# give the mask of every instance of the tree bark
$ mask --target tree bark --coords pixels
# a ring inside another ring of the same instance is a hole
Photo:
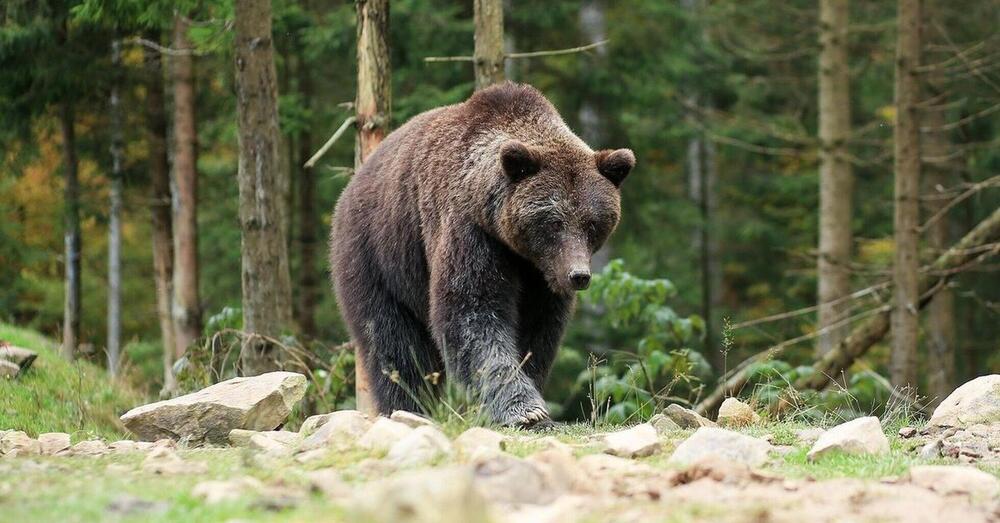
[[[504,81],[504,42],[503,9],[502,0],[474,0],[474,55],[475,89],[479,90]]]
[[[919,308],[927,304],[945,285],[950,278],[968,264],[996,255],[1000,250],[996,245],[986,250],[982,247],[1000,238],[1000,209],[996,209],[989,217],[978,224],[957,243],[935,259],[926,273],[921,276],[919,288],[921,299],[915,304]],[[835,347],[814,363],[812,373],[799,379],[792,385],[794,389],[801,390],[807,389],[820,390],[824,388],[870,348],[890,331],[890,310],[885,307],[855,328]],[[774,355],[772,351],[763,351],[740,364],[741,370],[737,372],[696,406],[697,412],[704,413],[715,410],[727,396],[738,393],[748,382],[755,363],[762,362]]]
[[[242,280],[244,329],[247,334],[241,352],[241,366],[243,375],[255,375],[282,368],[284,360],[281,350],[261,336],[276,338],[292,330],[291,290],[284,222],[287,184],[279,152],[281,141],[278,118],[278,97],[273,50],[271,0],[237,0],[235,4],[235,53],[239,162],[238,178],[239,182],[242,249]]]
[[[201,336],[202,322],[199,288],[198,240],[197,207],[198,203],[197,140],[193,67],[193,60],[191,54],[179,54],[172,57],[174,104],[174,179],[176,187],[176,206],[173,225],[174,239],[174,287],[173,310],[175,333],[175,357],[180,357]],[[174,21],[173,48],[180,50],[192,49],[187,33],[189,23],[179,14]]]
[[[893,270],[894,306],[891,319],[892,341],[890,375],[892,386],[899,388],[907,388],[910,395],[915,394],[917,385],[917,359],[919,280],[918,236],[920,163],[920,144],[918,110],[920,87],[916,69],[920,60],[921,0],[898,0],[898,21],[895,78],[895,95],[896,119],[894,133],[895,154],[894,165],[895,191],[894,227],[895,249]]]
[[[308,126],[298,136],[298,160],[295,167],[299,173],[298,200],[299,221],[298,240],[298,250],[300,258],[298,280],[298,289],[296,305],[296,317],[300,331],[306,337],[311,338],[316,337],[315,308],[318,301],[320,280],[316,266],[318,238],[315,195],[316,181],[313,169],[303,167],[313,153],[312,136]],[[307,111],[311,113],[311,105],[313,93],[311,70],[302,58],[298,65],[298,88]]]
[[[818,277],[818,328],[823,329],[844,319],[849,314],[851,303],[843,298],[851,293],[849,265],[852,243],[851,219],[852,215],[853,172],[847,154],[847,141],[851,133],[848,53],[847,46],[849,4],[848,0],[820,0],[820,52],[818,77],[820,161],[820,195]],[[847,333],[847,326],[829,330],[818,338],[817,353],[820,357],[837,345]]]
[[[114,79],[111,89],[110,100],[112,169],[109,196],[108,288],[107,321],[107,361],[109,373],[113,380],[117,378],[120,361],[121,339],[121,223],[123,162],[124,148],[121,93],[123,74],[121,60],[121,41],[116,39],[112,44],[112,59]]]
[[[954,313],[954,292],[946,286],[936,293],[928,306],[926,330],[928,399],[930,407],[935,407],[953,391],[955,382],[956,331]],[[941,88],[942,82],[939,74],[932,74],[926,83],[928,98],[936,101],[934,107],[929,107],[922,112],[921,126],[926,129],[923,137],[922,147],[925,157],[929,158],[924,179],[924,207],[926,216],[933,216],[947,205],[947,201],[937,197],[938,188],[953,185],[958,177],[953,176],[945,159],[950,151],[948,134],[944,129],[946,122],[945,110],[947,98]],[[927,231],[928,245],[935,254],[943,252],[950,243],[951,220],[945,215],[932,223]]]
[[[356,109],[357,140],[356,144],[355,169],[359,168],[385,137],[390,121],[391,95],[391,74],[388,43],[389,33],[389,0],[356,0],[357,20],[357,57],[358,65]],[[363,354],[355,350],[356,403],[359,411],[372,413],[375,409],[367,377],[364,372]]]
[[[63,157],[65,173],[64,212],[64,245],[65,249],[64,290],[64,310],[63,341],[60,353],[68,360],[73,360],[80,338],[80,292],[81,288],[80,271],[81,242],[80,223],[80,200],[78,174],[78,165],[74,127],[75,120],[72,102],[66,101],[60,105],[60,124],[63,146]]]
[[[151,191],[152,251],[158,317],[163,347],[163,367],[164,373],[163,396],[171,396],[177,389],[172,369],[176,347],[174,337],[174,325],[172,313],[173,291],[173,243],[172,211],[169,164],[167,145],[167,127],[164,100],[163,73],[160,52],[144,47],[144,55],[147,77],[146,112],[147,138],[149,152],[148,163]],[[158,33],[149,36],[158,42]]]

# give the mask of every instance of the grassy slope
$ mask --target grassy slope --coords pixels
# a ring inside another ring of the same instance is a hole
[[[57,344],[36,332],[0,323],[0,339],[37,352],[39,356],[29,370],[14,380],[0,380],[0,430],[9,429],[23,430],[33,436],[45,432],[68,432],[75,441],[97,436],[108,440],[121,439],[126,434],[117,417],[130,408],[143,402],[143,398],[136,392],[124,386],[113,385],[104,370],[87,362],[68,363],[59,356]]]

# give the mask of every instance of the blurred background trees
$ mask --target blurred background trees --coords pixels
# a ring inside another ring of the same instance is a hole
[[[922,11],[901,19],[905,2],[789,1],[510,1],[395,0],[388,6],[389,108],[378,108],[394,128],[423,110],[464,100],[487,75],[533,84],[552,100],[569,124],[595,148],[631,146],[640,162],[623,189],[624,220],[609,246],[594,259],[604,270],[584,297],[547,393],[567,417],[646,415],[657,400],[698,402],[745,359],[778,347],[753,365],[740,391],[761,394],[814,373],[814,356],[831,351],[850,331],[897,299],[898,332],[880,339],[836,379],[858,399],[835,407],[865,408],[904,384],[931,401],[970,377],[1000,370],[1000,287],[995,264],[996,239],[987,240],[920,312],[919,297],[899,295],[899,232],[908,253],[907,289],[929,273],[933,261],[998,208],[1000,165],[1000,40],[996,1],[916,2]],[[104,361],[108,340],[108,246],[114,183],[120,180],[122,376],[154,392],[177,388],[168,369],[193,346],[212,346],[212,335],[244,329],[239,168],[237,16],[233,1],[170,2],[125,0],[10,0],[0,10],[0,319],[62,337],[67,354]],[[328,283],[324,240],[334,203],[355,165],[355,141],[346,132],[310,170],[301,166],[359,106],[356,4],[345,0],[270,1],[279,136],[273,174],[280,193],[287,261],[293,322],[268,333],[282,343],[300,347],[326,366],[318,387],[345,401],[352,360],[338,345],[347,340]],[[477,17],[502,11],[501,39],[478,40]],[[915,167],[918,176],[907,183],[905,226],[895,217],[898,175]],[[120,172],[111,150],[118,126],[110,102],[115,88],[122,109]],[[609,41],[582,52],[511,59],[512,55],[595,44]],[[916,59],[897,72],[898,39]],[[467,57],[461,61],[427,62],[426,57]],[[120,41],[120,63],[113,60],[112,41]],[[908,82],[909,96],[899,97],[898,81]]]

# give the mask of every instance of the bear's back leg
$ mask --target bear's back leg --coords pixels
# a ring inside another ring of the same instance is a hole
[[[393,296],[383,284],[376,265],[362,256],[340,256],[334,270],[334,275],[341,312],[351,332],[351,336],[362,356],[374,399],[379,413],[387,415],[396,409],[420,413],[422,404],[433,399],[436,384],[443,381],[444,367],[426,327],[412,311]],[[439,371],[438,379],[428,377]]]

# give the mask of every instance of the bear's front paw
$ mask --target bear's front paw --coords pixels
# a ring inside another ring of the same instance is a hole
[[[530,428],[541,424],[545,424],[551,421],[549,414],[547,410],[542,402],[535,402],[527,401],[525,402],[512,402],[507,405],[503,411],[498,414],[496,421],[501,425],[507,427],[526,428]]]

